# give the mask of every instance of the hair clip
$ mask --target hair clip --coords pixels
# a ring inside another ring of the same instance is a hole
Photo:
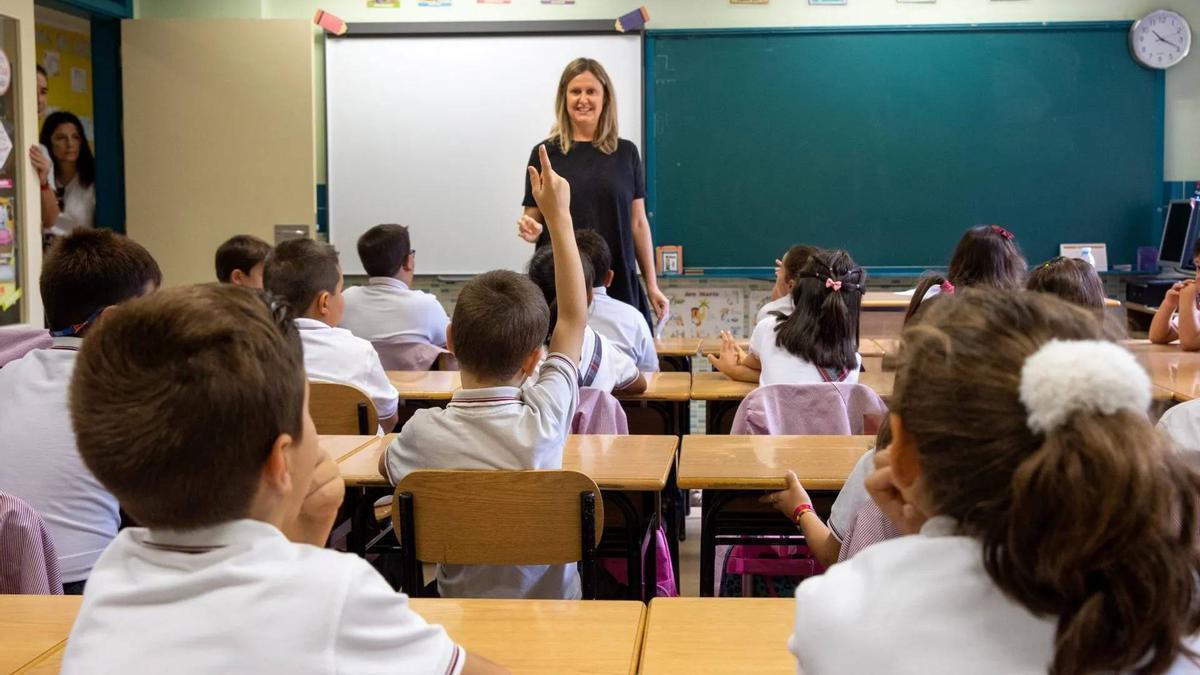
[[[995,225],[990,225],[993,232],[1003,237],[1007,240],[1011,241],[1014,239],[1014,235],[1009,231],[1001,226]]]
[[[941,282],[939,288],[940,292],[946,294],[955,294],[955,287],[949,280],[945,280]]]
[[[831,277],[827,277],[825,281],[825,287],[831,289],[835,292],[839,292],[842,286],[842,281],[836,281]]]

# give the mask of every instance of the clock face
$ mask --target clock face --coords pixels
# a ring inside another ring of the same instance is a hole
[[[1190,51],[1192,35],[1189,24],[1180,14],[1167,10],[1159,10],[1151,13],[1134,23],[1130,32],[1130,49],[1135,59],[1144,66],[1157,69],[1166,69],[1180,62]]]

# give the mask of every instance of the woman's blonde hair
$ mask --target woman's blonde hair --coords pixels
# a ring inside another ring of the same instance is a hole
[[[550,132],[549,140],[556,142],[563,154],[567,154],[573,142],[572,135],[572,125],[567,105],[567,89],[571,80],[584,73],[591,73],[600,83],[603,89],[604,100],[592,145],[605,154],[612,154],[618,147],[617,103],[614,89],[610,78],[601,64],[593,59],[582,57],[569,62],[561,75],[555,99],[556,121]]]
[[[924,481],[934,512],[956,519],[960,533],[981,540],[985,572],[1006,595],[1032,613],[1057,619],[1051,672],[1056,675],[1108,672],[1160,673],[1178,657],[1195,658],[1184,642],[1200,628],[1200,551],[1197,547],[1199,474],[1155,431],[1145,414],[1122,410],[1111,414],[1076,411],[1059,427],[1041,434],[1032,430],[1019,393],[1022,368],[1027,358],[1050,340],[1095,340],[1107,337],[1093,314],[1049,295],[989,288],[963,291],[931,303],[903,332],[891,411],[914,437]]]

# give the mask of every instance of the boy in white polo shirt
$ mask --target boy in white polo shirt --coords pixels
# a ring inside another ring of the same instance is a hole
[[[640,372],[655,372],[659,370],[659,362],[652,334],[644,315],[632,306],[607,295],[607,287],[612,283],[611,252],[605,239],[594,230],[584,229],[575,233],[582,259],[590,261],[593,273],[588,322],[590,327],[632,358]]]
[[[435,296],[426,292],[411,289],[415,268],[415,252],[411,247],[408,227],[396,224],[383,224],[372,227],[359,238],[357,244],[358,255],[369,278],[367,285],[348,288],[345,292],[345,309],[340,325],[358,337],[373,342],[396,343],[425,343],[441,347],[446,347],[446,329],[450,319]]]
[[[450,347],[459,360],[463,388],[455,393],[447,407],[418,410],[381,457],[380,468],[393,484],[418,469],[559,469],[562,465],[562,452],[578,400],[576,363],[586,319],[585,287],[569,209],[569,185],[553,171],[543,147],[540,153],[542,172],[529,167],[533,194],[548,224],[552,245],[562,260],[556,271],[560,305],[558,325],[550,341],[550,355],[538,366],[549,324],[549,309],[540,292],[525,276],[508,271],[493,271],[478,276],[463,287],[456,304],[449,334]],[[437,586],[443,597],[553,598],[578,599],[581,595],[578,572],[574,564],[531,566],[438,566]],[[522,386],[536,372],[536,383]]]
[[[135,672],[220,673],[253,671],[268,673],[501,673],[506,671],[462,650],[438,626],[427,625],[369,564],[356,556],[323,548],[345,490],[334,460],[322,450],[309,412],[301,343],[296,328],[279,305],[248,289],[212,284],[171,289],[120,308],[86,342],[80,354],[71,393],[71,414],[76,427],[88,430],[79,443],[85,463],[143,527],[124,529],[97,562],[63,659],[63,673]]]
[[[580,349],[581,358],[577,365],[580,372],[579,385],[612,393],[638,394],[646,390],[647,383],[633,359],[610,340],[596,331],[590,325],[585,327]],[[536,250],[528,265],[528,277],[538,286],[550,308],[552,331],[557,318],[557,309],[555,283],[555,260],[557,253],[547,245]],[[589,304],[592,297],[592,266],[580,249],[581,263]]]
[[[98,556],[117,534],[120,520],[117,500],[99,483],[81,460],[67,412],[69,386],[82,340],[108,308],[156,289],[161,281],[161,271],[152,256],[140,245],[107,229],[79,229],[54,243],[43,262],[39,287],[53,339],[52,348],[34,350],[0,369],[0,491],[24,499],[46,521],[57,552],[65,593],[80,594]]]
[[[267,290],[285,300],[291,309],[304,346],[304,363],[309,380],[351,385],[366,393],[374,404],[382,431],[391,432],[397,420],[398,393],[388,379],[375,350],[370,343],[337,326],[341,320],[344,306],[343,287],[344,282],[336,251],[331,245],[310,239],[295,239],[280,243],[267,259],[264,269],[264,285]]]

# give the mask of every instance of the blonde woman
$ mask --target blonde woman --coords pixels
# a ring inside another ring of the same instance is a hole
[[[599,62],[580,57],[568,64],[560,78],[555,102],[556,123],[544,143],[554,167],[571,185],[571,212],[575,228],[597,230],[604,238],[613,253],[613,281],[607,290],[609,295],[638,309],[653,326],[650,309],[660,316],[667,314],[670,302],[659,289],[655,272],[654,249],[645,208],[645,189],[642,163],[635,143],[618,137],[616,98],[611,80]],[[528,242],[543,245],[549,242],[543,225],[544,219],[533,198],[526,171],[523,215],[518,220],[518,235]],[[529,166],[538,166],[538,149],[536,145],[530,155]],[[636,271],[640,267],[646,290],[638,283]]]

